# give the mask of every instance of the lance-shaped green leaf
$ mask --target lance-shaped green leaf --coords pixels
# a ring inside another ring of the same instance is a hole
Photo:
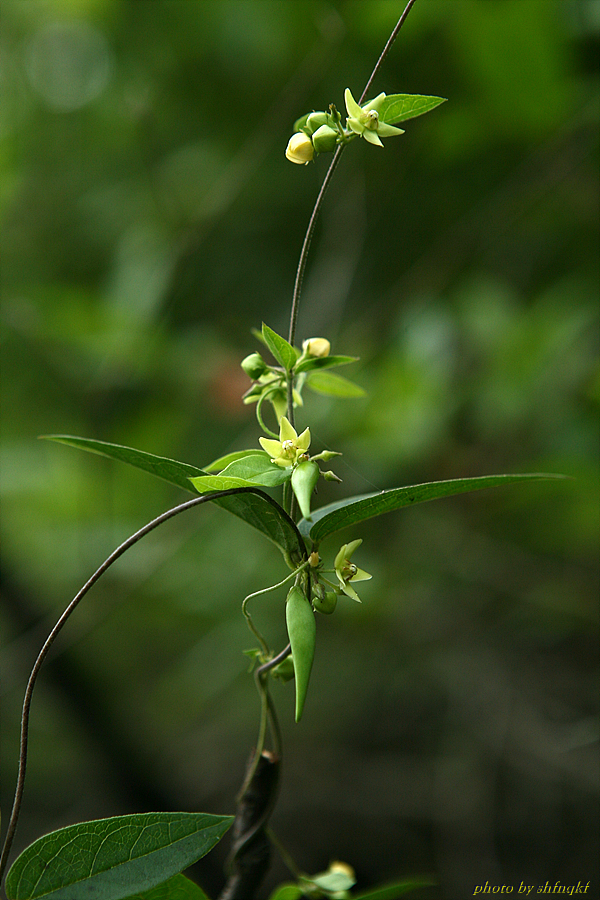
[[[357,361],[358,357],[338,355],[321,357],[309,357],[296,365],[295,369],[296,375],[302,372],[347,365]]]
[[[210,900],[204,892],[199,886],[182,874],[178,874],[167,881],[148,891],[134,894],[127,898],[127,900]]]
[[[367,395],[363,388],[348,379],[334,373],[323,371],[316,372],[312,372],[308,375],[307,386],[315,392],[339,398],[360,398]]]
[[[212,474],[220,472],[233,462],[254,455],[264,455],[264,451],[257,448],[252,448],[247,450],[236,451],[217,458],[208,465],[202,467],[204,473]]]
[[[204,856],[222,837],[233,822],[233,817],[181,812],[175,813],[164,812],[129,815],[81,823],[58,830],[38,839],[18,857],[7,876],[5,888],[9,900],[81,900],[88,897],[97,900],[120,900],[156,887]]]
[[[287,470],[272,463],[268,454],[263,451],[233,461],[217,475],[205,475],[191,478],[192,482],[195,488],[202,493],[215,490],[224,490],[234,487],[243,487],[255,485],[273,487],[282,484],[290,478],[291,470]]]
[[[446,102],[446,98],[433,96],[402,94],[392,94],[386,96],[379,106],[379,121],[389,124],[400,122],[419,116],[430,111],[442,103]]]
[[[185,489],[192,493],[196,493],[191,486],[190,481],[191,477],[205,474],[203,470],[195,466],[124,446],[96,440],[66,435],[44,435],[43,438],[75,447],[103,456],[125,462],[134,467],[140,469]]]
[[[262,329],[262,335],[266,344],[276,360],[289,372],[294,366],[297,359],[297,351],[283,338],[265,324],[263,322]]]
[[[225,489],[245,487],[247,492],[217,499],[213,502],[242,519],[261,532],[279,547],[287,561],[297,564],[306,556],[304,544],[294,523],[277,502],[259,490],[253,483],[239,479]],[[116,444],[65,435],[51,435],[46,438],[124,462],[170,482],[196,495],[202,493],[192,485],[191,477],[203,477],[206,472],[194,466]]]
[[[446,497],[477,490],[519,482],[564,478],[564,476],[544,473],[533,473],[529,474],[508,474],[433,482],[392,489],[351,498],[323,507],[312,512],[313,525],[303,519],[299,524],[299,530],[317,543],[327,536],[341,529],[394,510],[439,498]]]

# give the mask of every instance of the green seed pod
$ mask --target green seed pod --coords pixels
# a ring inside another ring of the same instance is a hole
[[[310,505],[311,497],[319,477],[320,471],[318,464],[313,461],[305,460],[297,465],[292,472],[291,481],[292,488],[297,498],[302,514],[305,519],[310,519]]]
[[[255,352],[242,359],[241,367],[248,376],[254,380],[258,379],[262,375],[267,371],[267,366],[259,353]]]
[[[332,591],[323,593],[322,597],[313,590],[313,606],[315,610],[323,614],[329,615],[334,612],[337,604],[338,595]]]
[[[295,673],[296,694],[295,721],[299,722],[303,711],[314,655],[316,635],[316,626],[314,614],[310,604],[300,588],[293,586],[288,595],[286,605],[286,623],[290,642]]]

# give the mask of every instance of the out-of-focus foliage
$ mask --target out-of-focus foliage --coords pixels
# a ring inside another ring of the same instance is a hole
[[[274,826],[304,871],[322,870],[337,856],[356,867],[359,887],[414,873],[437,872],[446,900],[472,895],[474,884],[594,880],[596,793],[594,740],[597,572],[597,219],[598,3],[589,0],[418,0],[373,90],[441,95],[450,100],[381,149],[355,142],[345,153],[326,201],[305,280],[298,339],[324,334],[335,352],[361,356],[351,375],[368,390],[368,398],[338,402],[311,396],[297,422],[311,427],[315,451],[329,445],[345,452],[337,467],[347,494],[443,478],[546,469],[574,476],[570,482],[536,484],[426,504],[361,526],[361,562],[375,577],[362,590],[363,604],[339,603],[335,616],[320,618],[311,694],[300,726],[293,725],[293,688],[277,688],[286,748],[285,778]],[[183,497],[176,489],[124,466],[36,440],[41,433],[59,432],[118,442],[201,466],[223,453],[258,444],[254,412],[239,399],[249,383],[238,362],[256,347],[249,330],[264,321],[284,334],[299,247],[328,158],[307,167],[290,166],[283,155],[293,121],[307,109],[341,105],[345,86],[357,96],[404,4],[388,0],[4,0],[1,37],[3,112],[1,145],[3,374],[3,755],[6,795],[15,773],[19,708],[26,675],[48,627],[90,573],[126,535]],[[156,531],[122,560],[78,610],[43,674],[32,712],[31,760],[18,845],[76,820],[158,808],[230,812],[254,738],[259,705],[241,651],[253,644],[239,610],[243,596],[284,576],[277,550],[225,511],[202,507]],[[266,596],[255,609],[260,626],[284,641],[284,592]],[[225,848],[203,861],[199,880],[214,895]],[[336,500],[338,487],[326,484],[316,505]],[[278,862],[266,890],[287,875]]]

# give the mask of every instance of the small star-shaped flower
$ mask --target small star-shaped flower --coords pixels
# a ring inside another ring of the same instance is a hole
[[[383,146],[380,137],[386,137],[404,133],[403,129],[379,121],[379,110],[386,94],[382,93],[362,107],[357,104],[349,88],[345,92],[345,103],[348,114],[347,125],[353,132],[363,137],[371,144]]]
[[[259,438],[260,444],[269,455],[272,462],[282,467],[290,467],[297,463],[299,458],[307,453],[311,441],[310,430],[308,426],[299,436],[286,417],[282,416],[280,422],[280,437],[279,441],[262,437]]]
[[[341,589],[345,594],[358,602],[362,602],[349,582],[370,580],[373,576],[359,568],[354,564],[349,561],[353,553],[362,542],[362,539],[358,539],[342,546],[335,558],[334,567]]]

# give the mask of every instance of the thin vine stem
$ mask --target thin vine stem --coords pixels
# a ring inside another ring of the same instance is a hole
[[[301,250],[297,269],[292,298],[288,342],[293,345],[295,340],[301,290],[308,256],[318,216],[328,187],[339,162],[345,144],[339,144],[332,159],[318,194],[310,217]],[[408,1],[381,54],[371,73],[358,102],[362,103],[373,82],[406,20],[409,13],[416,0]],[[293,377],[288,379],[287,390],[287,400],[288,420],[294,426],[293,399]]]
[[[258,489],[252,488],[233,488],[196,497],[165,512],[138,530],[113,551],[83,586],[66,608],[49,634],[38,655],[30,674],[25,693],[22,711],[18,775],[12,809],[0,859],[0,881],[6,868],[17,826],[22,801],[26,775],[28,752],[29,720],[33,691],[41,668],[53,644],[69,618],[85,595],[108,569],[115,562],[138,541],[157,527],[180,513],[206,502],[241,493],[258,493],[268,501],[280,508],[276,501]]]
[[[246,619],[248,626],[261,645],[261,647],[266,656],[270,651],[268,645],[264,638],[255,625],[248,610],[248,602],[255,597],[275,590],[282,586],[295,577],[309,565],[308,559],[300,566],[279,582],[266,588],[253,592],[245,597],[242,603],[242,611]]]

